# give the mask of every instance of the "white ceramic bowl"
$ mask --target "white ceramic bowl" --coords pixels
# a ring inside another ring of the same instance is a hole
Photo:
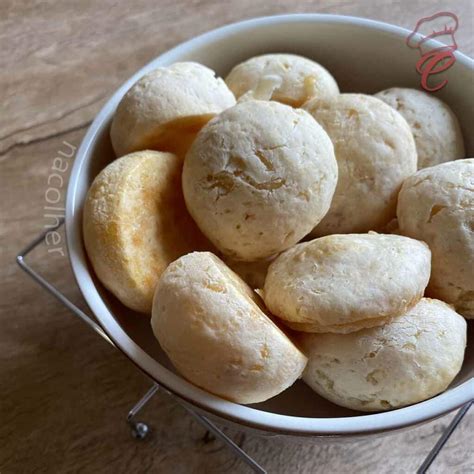
[[[418,52],[405,46],[408,30],[386,24],[359,18],[329,15],[306,14],[259,18],[222,27],[186,42],[163,54],[148,64],[122,85],[104,106],[90,127],[78,151],[70,179],[67,196],[66,225],[68,248],[73,271],[84,297],[100,324],[118,347],[143,371],[169,391],[187,401],[201,412],[223,420],[269,433],[303,436],[352,436],[399,429],[429,420],[455,409],[474,397],[474,351],[471,346],[474,339],[472,327],[470,328],[469,345],[462,371],[447,391],[431,399],[415,405],[388,412],[368,415],[338,407],[319,397],[301,382],[274,399],[254,406],[242,406],[216,397],[196,387],[177,375],[153,336],[147,318],[127,310],[100,285],[89,266],[83,246],[81,230],[82,207],[87,190],[96,174],[114,158],[109,139],[109,126],[115,109],[122,96],[136,80],[155,67],[188,60],[200,62],[216,70],[219,75],[225,76],[232,66],[251,56],[272,52],[292,52],[312,58],[324,65],[334,75],[342,90],[372,93],[391,86],[419,87],[419,77],[415,69]],[[457,63],[442,75],[450,82],[438,95],[454,109],[462,124],[469,156],[474,156],[474,144],[469,129],[474,121],[473,59],[457,53]]]

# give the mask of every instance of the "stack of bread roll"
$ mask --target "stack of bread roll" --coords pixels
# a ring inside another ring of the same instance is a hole
[[[371,95],[340,92],[335,79],[323,66],[309,59],[289,54],[272,54],[252,58],[236,66],[224,81],[208,68],[196,63],[178,63],[149,72],[130,88],[118,106],[111,127],[111,141],[117,156],[94,180],[85,202],[83,226],[85,247],[97,277],[127,308],[150,315],[153,332],[174,366],[186,379],[207,391],[237,403],[258,403],[281,393],[300,377],[320,395],[339,405],[362,411],[387,410],[422,401],[445,390],[461,369],[466,343],[466,318],[474,318],[474,159],[466,159],[459,123],[449,106],[430,94],[412,89],[394,88]]]

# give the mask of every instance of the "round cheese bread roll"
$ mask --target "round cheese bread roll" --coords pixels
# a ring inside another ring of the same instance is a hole
[[[184,256],[169,265],[159,281],[154,298],[151,324],[155,335],[175,367],[186,379],[210,392],[232,401],[245,404],[261,402],[278,394],[293,384],[302,375],[307,359],[265,313],[259,296],[217,257],[207,252],[195,252]]]
[[[336,97],[339,93],[339,88],[334,78],[326,69],[316,62],[300,56],[289,54],[269,54],[251,58],[234,67],[225,80],[227,84],[238,99],[248,92],[257,90],[266,77],[279,77],[279,86],[272,92],[271,99],[295,107],[299,107],[311,97],[327,98]]]
[[[390,318],[403,314],[420,300],[428,282],[430,274],[430,251],[425,243],[402,236],[371,234],[358,234],[331,235],[296,245],[282,254],[270,265],[265,282],[263,296],[265,303],[270,311],[281,319],[291,328],[307,332],[331,332],[346,333],[383,324]]]
[[[292,246],[312,230],[328,210],[337,181],[337,166],[331,141],[324,131],[308,113],[276,102],[258,101],[246,101],[228,109],[212,120],[201,130],[186,156],[183,171],[183,190],[188,209],[202,231],[223,254],[234,259],[250,261],[266,258]]]
[[[324,128],[333,142],[339,169],[339,179],[330,210],[314,230],[312,235],[317,236],[339,233],[360,233],[372,230],[380,230],[395,216],[397,195],[404,179],[416,171],[417,156],[413,136],[407,123],[399,113],[377,98],[360,94],[341,94],[335,100],[327,101],[311,100],[304,106]]]
[[[134,84],[124,96],[118,106],[111,127],[111,141],[117,157],[139,150],[150,149],[173,152],[183,155],[199,129],[214,115],[235,104],[235,98],[222,79],[216,77],[212,70],[200,64],[189,62],[184,62],[165,67],[161,67],[147,74]]]
[[[399,195],[397,213],[401,233],[424,241],[430,246],[432,253],[432,270],[430,282],[428,286],[428,294],[454,305],[457,311],[468,318],[474,318],[474,158],[441,164],[421,170],[405,181]]]
[[[142,151],[125,156],[109,164],[95,179],[86,197],[83,218],[83,233],[86,250],[97,277],[124,305],[139,312],[150,313],[155,285],[160,275],[171,261],[193,250],[209,248],[207,242],[187,212],[180,185],[182,161],[174,154],[151,151]]]
[[[433,166],[443,162],[451,161],[465,157],[464,143],[460,126],[457,118],[448,105],[433,95],[420,90],[405,88],[392,88],[380,92],[375,95],[400,113],[408,122],[415,140],[418,157],[418,169]]]
[[[446,389],[460,370],[463,361],[466,344],[466,321],[442,301],[424,298],[418,304],[404,315],[393,320],[384,326],[344,335],[338,334],[307,334],[302,336],[302,344],[309,358],[308,364],[303,376],[304,381],[320,395],[336,404],[356,410],[365,411],[376,411],[392,409],[423,401],[438,394]]]

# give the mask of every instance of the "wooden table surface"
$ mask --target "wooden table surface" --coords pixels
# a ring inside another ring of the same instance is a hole
[[[344,1],[166,0],[44,1],[0,0],[0,170],[1,209],[0,240],[0,328],[0,473],[149,473],[196,473],[249,472],[248,468],[217,441],[204,438],[204,430],[179,407],[162,395],[156,396],[142,414],[155,428],[151,438],[144,442],[132,440],[124,421],[128,409],[146,390],[150,383],[126,358],[109,347],[15,266],[14,255],[50,222],[44,200],[56,155],[67,155],[79,144],[91,120],[114,89],[145,63],[176,44],[206,30],[244,18],[288,12],[323,12],[369,17],[412,28],[417,19],[442,10],[454,11],[460,18],[460,28],[456,37],[461,51],[474,55],[472,0],[444,1]],[[405,433],[346,444],[296,444],[285,439],[266,439],[226,430],[271,473],[413,473],[454,415],[450,415]],[[473,473],[473,409],[453,436],[429,472],[450,473]],[[29,260],[62,291],[85,308],[70,271],[63,239],[52,254],[41,249]],[[62,201],[65,197],[68,169],[53,184]]]

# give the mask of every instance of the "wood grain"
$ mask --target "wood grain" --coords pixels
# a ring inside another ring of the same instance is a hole
[[[132,440],[124,421],[127,410],[148,389],[149,381],[127,360],[103,342],[19,270],[13,261],[16,253],[50,221],[45,210],[45,194],[55,157],[79,144],[88,124],[114,89],[142,65],[170,47],[201,32],[242,18],[288,12],[325,12],[369,17],[412,28],[418,18],[443,10],[452,10],[461,18],[457,38],[460,49],[472,56],[474,51],[472,1],[450,1],[269,1],[223,1],[139,0],[129,3],[124,0],[88,1],[30,1],[2,0],[0,7],[0,101],[3,110],[0,116],[0,217],[0,323],[0,473],[146,473],[151,472],[195,473],[250,472],[247,468],[217,441],[204,438],[204,430],[163,394],[156,396],[142,414],[155,428],[150,439],[142,443]],[[263,438],[233,430],[227,432],[272,473],[413,473],[453,415],[448,416],[407,432],[344,444],[311,442],[299,443],[283,438]],[[438,473],[474,473],[472,442],[474,409],[465,419],[429,472]],[[43,247],[30,260],[68,296],[85,309],[66,258]],[[63,186],[56,186],[63,201],[71,160]]]

